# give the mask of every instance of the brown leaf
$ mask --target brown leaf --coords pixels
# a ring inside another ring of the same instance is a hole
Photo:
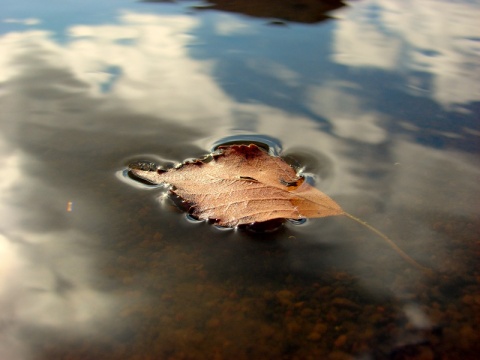
[[[208,159],[186,163],[178,168],[173,168],[166,171],[153,169],[151,165],[131,166],[129,171],[135,176],[154,184],[168,183],[172,185],[171,191],[191,205],[192,215],[204,220],[213,220],[217,225],[229,227],[282,218],[290,218],[294,219],[333,216],[345,214],[339,205],[326,195],[310,185],[289,165],[279,157],[272,156],[254,144],[247,145],[234,145],[222,147]]]
[[[235,145],[219,147],[219,151],[204,159],[186,163],[179,167],[165,171],[157,168],[154,164],[142,162],[130,165],[130,173],[139,179],[154,184],[166,183],[172,185],[171,191],[189,204],[192,215],[202,220],[211,220],[220,226],[233,227],[238,225],[264,222],[269,220],[290,218],[295,219],[344,215],[368,229],[380,237],[410,264],[431,276],[434,272],[418,263],[402,250],[387,236],[379,230],[360,219],[342,210],[340,206],[329,197],[307,183],[295,170],[279,157],[272,156],[254,144],[249,145]]]

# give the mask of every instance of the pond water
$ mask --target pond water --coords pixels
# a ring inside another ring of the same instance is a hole
[[[0,183],[0,359],[473,359],[480,352],[479,192],[480,170],[480,60],[479,3],[474,1],[402,1],[372,0],[337,3],[318,9],[313,1],[279,4],[261,1],[241,9],[219,0],[212,9],[199,2],[72,1],[26,2],[0,1],[0,161],[3,171]],[[224,231],[204,222],[191,221],[160,189],[141,186],[121,175],[130,161],[145,160],[174,164],[202,156],[224,142],[251,141],[265,144],[299,164],[319,189],[337,201],[344,209],[388,234],[412,258],[436,272],[433,278],[410,266],[389,246],[369,230],[343,216],[309,220],[301,224],[288,222],[275,232]]]

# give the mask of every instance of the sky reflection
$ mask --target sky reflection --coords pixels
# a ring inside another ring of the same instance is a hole
[[[477,101],[480,97],[480,52],[477,21],[480,16],[480,9],[478,4],[468,1],[454,2],[442,1],[433,3],[427,0],[406,2],[401,1],[377,0],[365,2],[352,2],[349,10],[338,24],[335,35],[333,60],[340,64],[362,68],[368,67],[393,72],[401,72],[405,80],[402,85],[405,91],[414,95],[429,97],[448,109],[454,109],[471,101]]]

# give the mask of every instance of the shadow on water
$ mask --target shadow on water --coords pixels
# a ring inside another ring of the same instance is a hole
[[[300,1],[296,0],[277,1],[273,0],[254,0],[240,1],[218,0],[209,0],[203,5],[192,6],[192,9],[199,11],[214,10],[245,15],[266,19],[273,19],[272,24],[282,25],[282,21],[311,24],[317,23],[332,18],[327,14],[346,5],[343,1],[335,0],[322,1],[320,0],[304,0]],[[167,3],[172,1],[166,0],[143,0],[143,2],[154,3]]]

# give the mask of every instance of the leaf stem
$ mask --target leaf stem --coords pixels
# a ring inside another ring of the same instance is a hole
[[[431,269],[420,264],[403,251],[399,246],[395,244],[396,243],[379,230],[372,226],[366,222],[350,214],[351,213],[344,212],[344,215],[370,230],[380,237],[392,247],[404,260],[414,267],[432,277],[433,273]]]

